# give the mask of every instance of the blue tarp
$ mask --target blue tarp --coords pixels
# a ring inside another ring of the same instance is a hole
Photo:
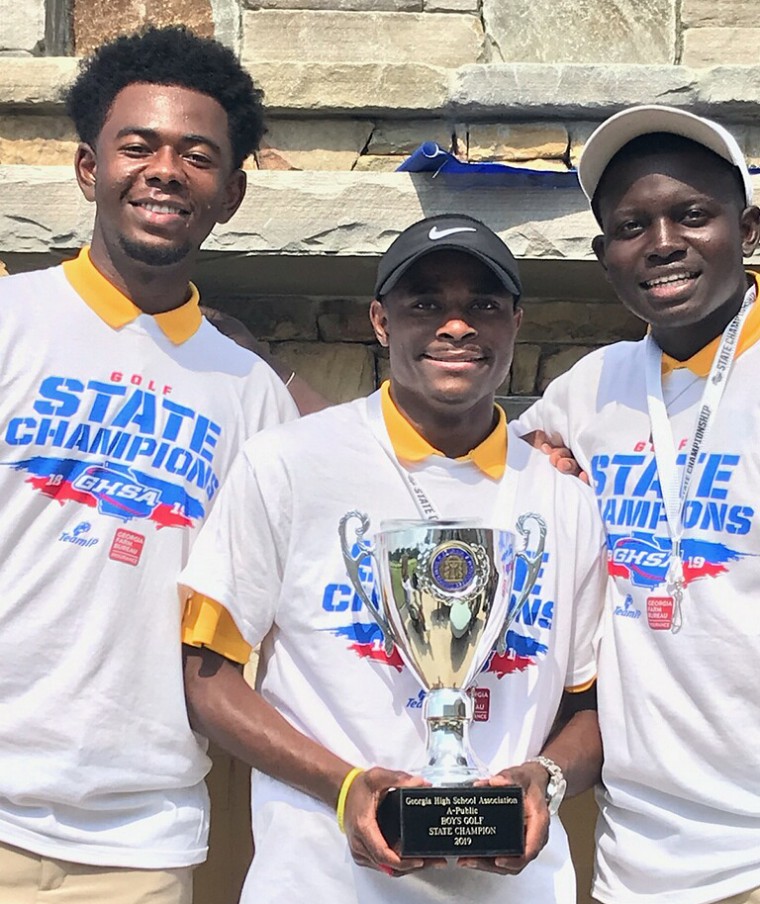
[[[493,162],[462,162],[435,142],[423,142],[396,170],[400,172],[431,172],[435,175],[442,174],[451,174],[475,176],[480,174],[499,175],[501,184],[517,187],[564,188],[580,188],[575,169],[562,172],[536,170]],[[752,165],[748,170],[753,174],[760,174],[760,167]]]
[[[425,142],[406,159],[396,170],[402,172],[431,172],[435,175],[442,174],[453,174],[475,176],[482,174],[497,175],[501,177],[500,183],[518,187],[529,186],[547,188],[579,188],[577,175],[574,170],[563,172],[536,170],[493,162],[462,162],[435,142]]]

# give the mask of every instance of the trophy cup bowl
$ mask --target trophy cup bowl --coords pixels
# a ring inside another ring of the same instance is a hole
[[[395,647],[426,693],[423,710],[426,727],[426,761],[410,769],[431,783],[430,787],[391,790],[378,809],[378,822],[389,844],[398,844],[401,856],[498,856],[523,854],[524,840],[522,789],[517,786],[492,787],[476,784],[490,775],[472,749],[468,735],[474,706],[469,689],[492,649],[505,650],[507,630],[535,581],[543,553],[545,527],[538,515],[523,516],[517,530],[527,539],[526,518],[534,518],[539,524],[539,552],[531,557],[515,551],[515,535],[508,531],[483,527],[472,521],[383,521],[371,544],[364,538],[370,524],[367,515],[353,511],[342,517],[339,530],[347,572],[363,602],[383,632],[387,653]],[[380,598],[376,606],[359,578],[359,564],[371,553],[375,578]],[[529,576],[517,600],[511,592],[516,558],[525,558]],[[348,542],[348,524],[358,520],[355,543]]]

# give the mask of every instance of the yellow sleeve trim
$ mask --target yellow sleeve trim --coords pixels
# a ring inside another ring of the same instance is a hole
[[[207,647],[233,661],[243,664],[248,663],[252,650],[243,638],[228,611],[220,604],[214,600],[201,594],[193,593],[186,603],[182,624],[182,642],[195,647]]]
[[[568,686],[564,688],[565,692],[570,693],[579,693],[584,692],[588,690],[595,684],[596,680],[596,675],[588,681],[582,684],[575,686]]]

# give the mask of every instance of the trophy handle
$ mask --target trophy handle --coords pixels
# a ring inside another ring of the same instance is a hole
[[[389,656],[393,650],[394,642],[390,624],[383,614],[373,603],[364,589],[359,574],[359,564],[363,557],[368,554],[372,556],[374,562],[373,545],[364,538],[370,523],[369,517],[364,513],[354,510],[342,516],[339,523],[338,531],[340,539],[342,552],[347,574],[356,592],[375,621],[383,632],[385,653]],[[359,548],[358,553],[354,557],[351,552],[353,544],[348,541],[347,535],[349,522],[355,519],[359,521],[359,525],[355,529],[356,542]]]
[[[547,532],[546,523],[540,515],[528,512],[521,515],[516,522],[516,529],[527,545],[530,538],[530,527],[526,527],[526,522],[533,521],[537,525],[539,533],[538,548],[534,556],[529,556],[525,551],[516,554],[516,559],[522,559],[526,563],[528,570],[524,586],[518,597],[514,606],[510,608],[500,633],[496,652],[503,656],[506,651],[507,634],[513,620],[526,601],[537,579],[542,564]]]

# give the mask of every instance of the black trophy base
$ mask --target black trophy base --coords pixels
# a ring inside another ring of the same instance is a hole
[[[521,856],[524,852],[523,790],[518,786],[493,787],[450,786],[391,790],[378,808],[378,824],[389,846],[396,847],[402,857],[474,857]]]

